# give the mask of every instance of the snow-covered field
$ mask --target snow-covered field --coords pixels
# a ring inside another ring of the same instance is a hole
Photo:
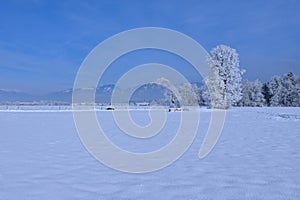
[[[201,109],[200,126],[196,139],[189,150],[178,160],[168,167],[155,172],[144,174],[129,174],[116,171],[105,166],[93,158],[85,149],[81,143],[76,131],[71,112],[0,112],[0,199],[6,200],[31,199],[35,200],[48,199],[164,199],[300,199],[300,108],[233,108],[227,112],[226,122],[221,136],[213,151],[203,160],[198,159],[198,152],[210,120],[210,110]],[[168,119],[165,127],[159,135],[147,140],[141,140],[130,137],[124,134],[117,128],[110,111],[98,111],[98,118],[109,138],[117,145],[127,150],[141,152],[151,151],[163,146],[171,140],[177,129],[180,118],[180,112],[167,113]],[[145,126],[149,121],[147,111],[132,111],[132,116],[135,122]]]

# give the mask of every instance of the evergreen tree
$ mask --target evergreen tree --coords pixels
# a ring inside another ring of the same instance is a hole
[[[291,106],[296,107],[294,106],[299,106],[299,92],[297,88],[297,77],[291,72],[289,73],[283,77],[283,80],[282,85],[283,83],[282,99],[283,105],[287,106]]]
[[[282,90],[282,78],[278,76],[274,76],[276,77],[273,77],[270,83],[270,91],[271,97],[270,102],[270,106],[281,106],[283,105],[282,100],[281,94],[280,94]]]
[[[264,83],[262,87],[262,93],[264,97],[266,105],[269,106],[270,106],[271,93],[270,92],[269,83]]]

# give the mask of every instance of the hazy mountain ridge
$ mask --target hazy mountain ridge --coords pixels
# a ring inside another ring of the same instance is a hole
[[[26,102],[39,102],[43,103],[47,102],[52,103],[56,102],[57,103],[71,103],[72,99],[73,89],[68,89],[60,91],[49,93],[45,95],[31,95],[24,92],[18,91],[0,89],[0,103]],[[136,102],[144,102],[160,101],[164,99],[165,97],[166,88],[162,86],[155,83],[149,83],[142,86],[135,90],[131,98],[131,101]],[[96,103],[110,103],[112,94],[115,88],[115,84],[109,84],[100,86],[96,90]]]
[[[0,102],[9,102],[26,101],[34,101],[35,99],[36,98],[32,95],[28,94],[24,92],[12,90],[0,89]]]

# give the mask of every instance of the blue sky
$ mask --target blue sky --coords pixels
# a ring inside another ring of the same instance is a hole
[[[216,0],[176,1],[146,1],[142,0],[114,1],[47,1],[41,0],[13,1],[2,1],[0,8],[0,88],[19,90],[31,93],[44,93],[71,88],[81,63],[91,50],[102,41],[115,34],[129,29],[148,26],[164,27],[176,30],[188,35],[200,43],[207,51],[219,44],[224,44],[236,49],[240,55],[240,66],[247,71],[243,77],[252,80],[257,78],[267,82],[273,75],[286,73],[292,71],[300,76],[300,53],[299,49],[300,39],[300,0],[255,0],[251,1],[233,0],[220,1]],[[199,76],[195,75],[193,70],[181,60],[157,51],[149,51],[142,54],[128,55],[128,59],[121,59],[112,66],[104,78],[103,84],[115,82],[121,74],[131,67],[144,62],[161,62],[181,68],[191,81],[201,81]]]

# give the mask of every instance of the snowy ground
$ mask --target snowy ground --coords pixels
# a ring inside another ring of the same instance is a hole
[[[196,139],[189,150],[177,161],[173,165],[156,172],[138,175],[122,173],[111,169],[96,161],[85,149],[80,141],[75,128],[71,112],[0,112],[0,199],[6,200],[15,199],[65,199],[188,199],[300,199],[300,108],[235,108],[228,111],[225,125],[221,137],[213,151],[203,160],[199,160],[197,155],[207,129],[210,115],[208,110],[202,109],[200,127]],[[99,111],[98,116],[108,136],[114,143],[127,150],[140,152],[154,150],[168,143],[177,129],[180,113],[168,113],[168,120],[166,126],[159,135],[148,140],[140,140],[131,138],[121,133],[114,123],[110,111]],[[146,125],[149,121],[146,111],[133,111],[132,115],[135,122]]]

